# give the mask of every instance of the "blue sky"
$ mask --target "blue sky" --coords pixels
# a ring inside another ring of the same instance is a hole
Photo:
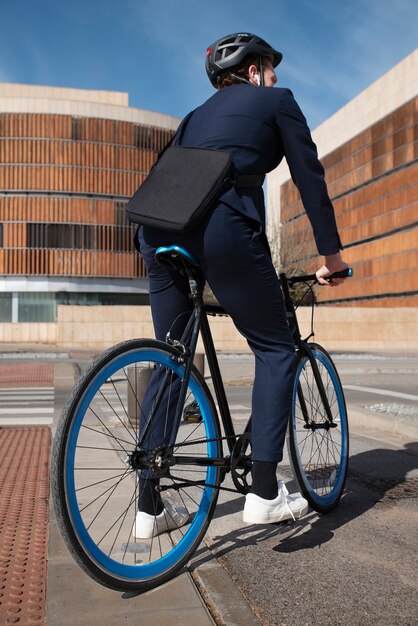
[[[0,81],[129,92],[130,105],[182,117],[214,92],[204,71],[205,50],[217,38],[232,32],[248,31],[257,33],[283,52],[284,58],[278,69],[278,85],[291,88],[306,115],[309,125],[314,128],[414,50],[417,46],[418,2],[414,0],[240,0],[211,0],[207,3],[196,0],[77,0],[0,0]]]

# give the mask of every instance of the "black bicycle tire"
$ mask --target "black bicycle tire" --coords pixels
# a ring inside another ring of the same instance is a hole
[[[311,508],[321,513],[327,513],[333,510],[338,504],[343,494],[348,472],[349,452],[349,428],[346,403],[343,389],[337,369],[329,353],[320,345],[316,343],[309,343],[309,348],[314,351],[320,352],[328,362],[333,371],[338,390],[341,395],[342,403],[344,409],[340,419],[344,421],[345,434],[346,438],[346,452],[344,460],[344,468],[339,487],[330,503],[325,504],[320,502],[319,497],[314,498],[306,484],[304,476],[304,472],[300,465],[300,459],[297,450],[297,445],[293,428],[294,410],[293,401],[289,419],[289,424],[287,438],[287,444],[291,466],[300,490],[303,496],[308,502]],[[300,350],[296,369],[298,370],[299,363],[305,358],[305,354]],[[295,380],[295,387],[299,381]]]
[[[191,547],[175,565],[152,579],[131,582],[124,579],[120,580],[105,572],[94,562],[80,543],[72,524],[66,501],[64,478],[65,455],[66,443],[74,413],[84,392],[100,370],[113,359],[129,351],[141,348],[157,349],[172,355],[180,354],[175,348],[165,343],[149,339],[131,339],[111,347],[94,360],[82,374],[75,386],[62,411],[58,422],[53,445],[51,464],[51,487],[54,510],[59,530],[70,553],[80,568],[94,580],[105,587],[121,591],[131,591],[144,592],[156,587],[172,579],[179,570],[187,563],[200,544],[207,530],[216,506],[219,490],[214,489],[211,503],[204,523]],[[193,366],[192,375],[197,381],[210,407],[217,439],[221,437],[219,419],[211,393],[199,371]],[[221,479],[220,469],[217,468],[215,485],[219,486]],[[221,444],[220,439],[216,444],[218,448],[218,456],[221,456]]]

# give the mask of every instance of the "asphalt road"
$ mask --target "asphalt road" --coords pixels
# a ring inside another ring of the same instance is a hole
[[[245,526],[240,519],[244,499],[224,492],[207,536],[207,544],[228,571],[262,623],[270,626],[281,625],[405,625],[418,625],[418,443],[407,438],[391,434],[380,429],[369,429],[366,418],[362,426],[357,422],[351,426],[351,447],[349,477],[344,498],[334,512],[321,517],[313,511],[297,522],[263,527]],[[398,411],[418,417],[417,375],[418,359],[396,355],[380,356],[337,355],[335,359],[345,388],[349,413],[354,408],[377,413]],[[240,409],[235,422],[244,425],[245,407],[249,407],[251,388],[232,384],[227,390],[231,405]],[[285,459],[282,468],[282,478],[291,481],[290,467]],[[296,483],[287,482],[291,491],[297,491]]]
[[[395,413],[418,418],[418,357],[401,355],[332,354],[332,357],[336,365],[344,387],[347,404],[351,409],[366,409],[378,415]],[[228,397],[232,405],[250,407],[251,397],[251,388],[249,384],[243,386],[239,385],[240,381],[249,382],[253,373],[252,360],[250,356],[239,361],[230,357],[224,357],[221,362],[224,375],[230,383],[227,389]]]
[[[418,624],[418,540],[417,536],[418,508],[418,444],[396,437],[382,437],[378,431],[351,434],[350,472],[345,495],[336,511],[322,517],[313,512],[298,522],[263,527],[245,526],[240,519],[244,498],[222,493],[215,520],[210,525],[207,541],[210,548],[222,562],[262,622],[269,625],[338,625],[370,624],[389,625]],[[289,467],[284,465],[281,476],[289,481]],[[296,486],[290,482],[290,491],[296,490]]]

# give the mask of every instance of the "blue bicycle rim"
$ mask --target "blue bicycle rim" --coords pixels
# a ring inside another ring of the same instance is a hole
[[[321,362],[326,369],[332,381],[335,390],[337,401],[341,427],[341,451],[336,480],[330,493],[326,495],[320,495],[313,489],[305,472],[302,461],[299,455],[298,445],[295,445],[295,449],[299,462],[299,467],[303,477],[305,486],[314,501],[322,505],[327,506],[333,504],[337,494],[339,494],[344,484],[348,454],[348,442],[347,421],[345,403],[340,383],[333,367],[326,355],[319,351],[313,350],[314,355],[317,360]],[[308,359],[306,356],[300,362],[297,371],[295,381],[293,397],[293,404],[294,410],[297,405],[297,392],[298,382],[303,368]],[[296,444],[298,440],[298,434],[296,428],[296,420],[293,420],[292,427],[294,431],[294,440]]]
[[[157,577],[173,567],[189,551],[196,539],[207,517],[213,496],[214,489],[208,486],[204,489],[199,507],[188,531],[175,547],[168,553],[152,563],[137,565],[127,565],[114,560],[104,553],[94,542],[85,526],[77,504],[76,489],[74,479],[74,462],[79,432],[86,412],[93,398],[101,386],[113,373],[122,368],[139,361],[150,361],[162,364],[173,370],[182,379],[185,367],[175,362],[169,354],[149,349],[145,350],[137,350],[124,354],[107,364],[90,384],[85,393],[83,400],[74,417],[68,440],[65,462],[65,483],[68,508],[74,530],[83,549],[100,569],[127,581],[134,581],[146,580]],[[217,437],[211,410],[204,393],[196,379],[192,375],[188,385],[199,404],[206,432],[206,437],[209,439]],[[215,484],[217,471],[215,467],[207,467],[206,481],[210,484]],[[208,442],[208,457],[216,457],[218,452],[216,441]]]

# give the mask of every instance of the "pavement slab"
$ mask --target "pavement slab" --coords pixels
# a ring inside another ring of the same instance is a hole
[[[50,429],[46,427],[22,427],[18,428],[0,428],[0,623],[6,626],[12,624],[38,626],[45,624],[45,607],[47,572],[48,539],[49,464],[51,441]]]
[[[103,587],[88,577],[74,562],[60,536],[55,518],[52,513],[50,524],[50,541],[48,571],[47,626],[115,626],[121,624],[136,626],[172,626],[178,624],[184,626],[214,626],[214,622],[194,584],[189,572],[184,571],[174,579],[159,587],[143,594],[123,593]]]

